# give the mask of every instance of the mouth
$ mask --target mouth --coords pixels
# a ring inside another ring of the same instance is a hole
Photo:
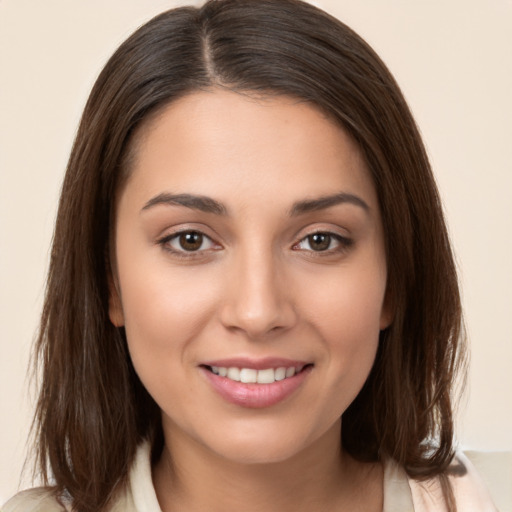
[[[207,381],[215,392],[226,401],[232,404],[246,408],[265,408],[273,406],[294,395],[303,385],[312,371],[314,364],[305,362],[277,359],[270,359],[257,361],[242,359],[215,361],[204,363],[199,366]]]
[[[310,364],[304,364],[288,366],[280,366],[276,368],[271,367],[259,369],[234,366],[226,366],[200,365],[213,374],[226,378],[235,382],[240,382],[246,384],[271,384],[291,378],[314,365]]]

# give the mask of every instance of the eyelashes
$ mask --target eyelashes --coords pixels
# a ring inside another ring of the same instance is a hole
[[[207,236],[201,232],[197,231],[182,231],[170,237],[167,242],[175,251],[196,252],[212,249],[214,244],[210,237]]]
[[[187,229],[167,235],[157,240],[157,242],[163,249],[179,258],[192,259],[205,256],[215,251],[220,251],[223,247],[202,231]],[[323,231],[319,230],[308,234],[292,245],[292,251],[303,252],[315,257],[324,257],[343,254],[353,245],[354,241],[351,239],[329,231]]]
[[[163,237],[156,241],[163,249],[177,257],[192,259],[203,256],[208,252],[215,250],[220,250],[222,247],[214,242],[209,236],[198,230],[183,230]]]
[[[322,252],[330,253],[351,247],[353,240],[334,233],[321,231],[317,231],[308,235],[300,240],[298,243],[293,246],[293,249],[298,250],[309,250],[315,252],[324,253]]]

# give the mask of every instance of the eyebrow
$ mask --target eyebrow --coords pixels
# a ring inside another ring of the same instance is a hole
[[[142,212],[158,205],[177,205],[204,212],[224,216],[228,214],[227,208],[221,203],[209,197],[205,196],[189,194],[179,194],[161,193],[151,199],[143,206]],[[371,209],[366,202],[361,198],[353,194],[345,193],[337,193],[337,194],[299,201],[293,204],[289,212],[290,217],[298,216],[309,212],[323,210],[341,204],[351,204],[359,207],[367,212]]]
[[[296,216],[310,212],[326,209],[341,204],[348,203],[362,208],[365,212],[369,212],[370,208],[366,202],[361,198],[353,194],[345,193],[339,193],[331,195],[317,198],[304,200],[294,203],[290,211],[290,216]]]
[[[174,205],[183,206],[188,208],[218,215],[227,215],[227,210],[225,206],[219,202],[209,197],[189,194],[179,194],[161,193],[149,200],[142,209],[142,211],[147,210],[157,205]]]

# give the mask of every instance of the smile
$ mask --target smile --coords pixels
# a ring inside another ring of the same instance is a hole
[[[300,388],[311,373],[314,367],[312,363],[278,359],[269,359],[257,362],[242,359],[232,360],[217,361],[200,365],[203,374],[214,391],[222,398],[229,403],[246,408],[264,408],[273,406],[283,401],[294,394]]]
[[[285,367],[259,369],[231,367],[213,366],[209,367],[210,371],[216,375],[229,379],[235,382],[265,384],[271,384],[277,381],[281,381],[293,377],[296,373],[300,373],[304,367],[303,365],[297,367],[293,366]]]

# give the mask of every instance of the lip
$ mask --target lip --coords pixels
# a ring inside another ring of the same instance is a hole
[[[269,358],[258,360],[250,360],[243,358],[236,358],[211,361],[203,363],[199,368],[215,392],[228,402],[235,405],[247,408],[264,408],[273,406],[283,401],[297,391],[307,378],[313,367],[311,363],[300,361],[294,361],[289,359]],[[303,368],[300,372],[291,377],[268,384],[251,384],[234,381],[226,377],[215,374],[205,367],[208,366],[233,367],[243,368],[260,369],[286,367],[294,366]]]
[[[201,366],[235,367],[242,368],[248,368],[258,370],[266,369],[270,368],[275,369],[281,367],[303,367],[312,363],[309,361],[303,361],[284,358],[268,357],[259,359],[255,359],[243,357],[238,357],[236,358],[229,358],[202,362]]]

